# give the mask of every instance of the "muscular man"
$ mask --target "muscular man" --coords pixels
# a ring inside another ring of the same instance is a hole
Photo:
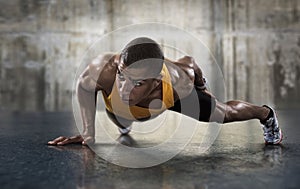
[[[208,122],[210,121],[224,123],[254,119],[258,119],[263,126],[264,138],[266,144],[279,144],[282,139],[282,134],[279,128],[277,118],[274,110],[268,106],[257,106],[246,102],[234,100],[223,103],[218,101],[206,88],[201,69],[197,65],[192,57],[186,56],[175,61],[171,61],[164,57],[163,53],[160,47],[156,42],[149,38],[141,37],[133,40],[126,46],[120,54],[107,54],[97,57],[84,71],[79,77],[77,87],[77,96],[79,101],[84,130],[82,136],[66,137],[61,136],[47,143],[51,145],[63,145],[73,143],[91,144],[95,142],[95,120],[97,92],[101,90],[106,106],[106,111],[109,117],[119,127],[119,131],[123,134],[129,133],[131,128],[131,123],[136,120],[143,121],[160,114],[167,109],[184,114],[200,121]]]

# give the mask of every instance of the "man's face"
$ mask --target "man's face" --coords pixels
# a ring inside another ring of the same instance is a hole
[[[121,99],[125,104],[129,104],[131,106],[136,105],[143,100],[147,99],[148,98],[150,93],[158,86],[160,80],[160,76],[154,76],[148,68],[137,68],[133,65],[126,67],[124,63],[120,62],[118,66],[118,71],[116,75],[116,82],[118,91]]]

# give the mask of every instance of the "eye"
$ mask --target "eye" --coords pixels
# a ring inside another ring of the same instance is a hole
[[[138,87],[142,85],[142,81],[133,81],[133,85],[136,87]]]

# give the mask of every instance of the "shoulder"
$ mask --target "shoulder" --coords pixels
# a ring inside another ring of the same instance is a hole
[[[169,60],[165,61],[168,68],[171,72],[171,78],[175,80],[181,78],[176,78],[180,76],[188,77],[189,80],[194,81],[195,74],[194,73],[194,60],[192,57],[188,56],[185,56],[175,61],[173,61]]]
[[[79,80],[81,84],[85,89],[89,89],[94,90],[92,89],[101,90],[107,90],[112,85],[114,81],[117,68],[115,61],[118,55],[116,54],[110,53],[106,53],[100,55],[95,58],[88,64],[86,68],[82,73],[79,78]]]
[[[106,54],[102,54],[98,56],[94,59],[92,61],[88,66],[88,70],[91,77],[95,79],[98,79],[101,74],[108,74],[111,72],[116,70],[117,66],[116,62],[115,61],[117,54],[107,53]]]
[[[166,66],[167,66],[171,79],[173,87],[179,98],[183,98],[188,95],[189,95],[192,90],[194,86],[194,82],[195,76],[193,66],[192,58],[187,56],[185,56],[175,61],[167,60],[165,62]]]
[[[115,64],[115,60],[116,56],[118,56],[117,54],[109,53],[104,53],[106,54],[102,54],[93,59],[91,63],[88,66],[88,70],[89,68],[90,73],[96,73],[94,74],[99,75],[99,73],[103,71],[104,67],[106,69],[112,69],[116,67]]]
[[[183,57],[178,59],[177,61],[176,59],[176,63],[186,67],[193,68],[194,63],[195,61],[193,57],[189,56],[183,56]]]

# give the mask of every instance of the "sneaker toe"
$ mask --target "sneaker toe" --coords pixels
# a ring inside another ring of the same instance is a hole
[[[278,144],[282,141],[283,137],[283,135],[281,129],[279,129],[278,132],[274,133],[274,137],[275,135],[274,140],[274,144]]]

